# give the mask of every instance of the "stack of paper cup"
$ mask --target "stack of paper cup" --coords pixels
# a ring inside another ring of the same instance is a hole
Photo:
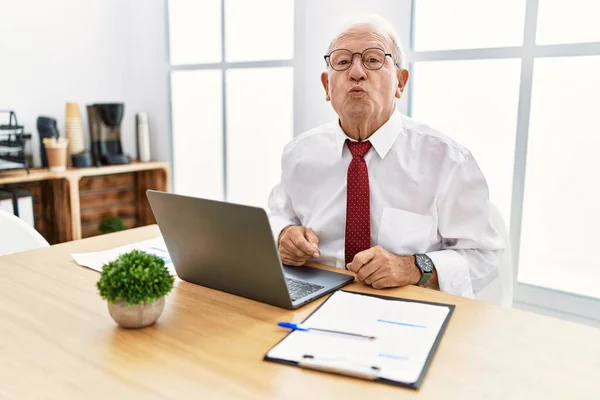
[[[66,136],[68,140],[68,165],[71,165],[71,155],[80,153],[84,151],[85,147],[83,133],[83,129],[80,111],[77,103],[69,102],[66,105],[66,116],[65,120],[66,128]]]

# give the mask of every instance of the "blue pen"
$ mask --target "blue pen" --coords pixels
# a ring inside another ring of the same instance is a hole
[[[303,325],[289,322],[278,322],[278,326],[285,328],[301,331],[317,331],[338,334],[367,339],[373,340],[377,338],[374,336],[364,335],[355,333],[333,330],[324,329],[308,327]]]

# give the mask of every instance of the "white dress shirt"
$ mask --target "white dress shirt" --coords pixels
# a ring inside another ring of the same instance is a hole
[[[498,276],[499,258],[503,248],[502,240],[491,223],[489,211],[489,196],[486,181],[471,153],[448,137],[395,111],[389,120],[368,139],[373,145],[364,158],[368,166],[370,190],[371,246],[378,245],[397,255],[427,254],[435,265],[441,291],[471,297]],[[352,157],[345,143],[348,138],[336,120],[299,135],[284,148],[282,159],[282,181],[272,190],[269,200],[269,218],[276,241],[283,228],[289,225],[300,225],[312,228],[318,237],[320,256],[312,261],[344,268],[347,170]]]

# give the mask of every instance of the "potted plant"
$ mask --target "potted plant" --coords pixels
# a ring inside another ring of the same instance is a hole
[[[120,231],[126,229],[124,222],[121,218],[109,216],[104,218],[101,222],[98,229],[99,229],[100,233],[105,234]]]
[[[104,265],[97,285],[100,295],[107,300],[109,313],[120,326],[127,328],[140,328],[153,324],[161,314],[164,308],[164,298],[173,288],[174,278],[168,271],[162,258],[139,250],[133,250],[123,254],[116,259]]]

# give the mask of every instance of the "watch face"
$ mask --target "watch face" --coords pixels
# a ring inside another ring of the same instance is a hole
[[[415,254],[416,260],[416,262],[419,267],[423,272],[428,273],[432,272],[434,268],[433,262],[431,260],[427,255],[423,254],[417,254],[416,256]]]

